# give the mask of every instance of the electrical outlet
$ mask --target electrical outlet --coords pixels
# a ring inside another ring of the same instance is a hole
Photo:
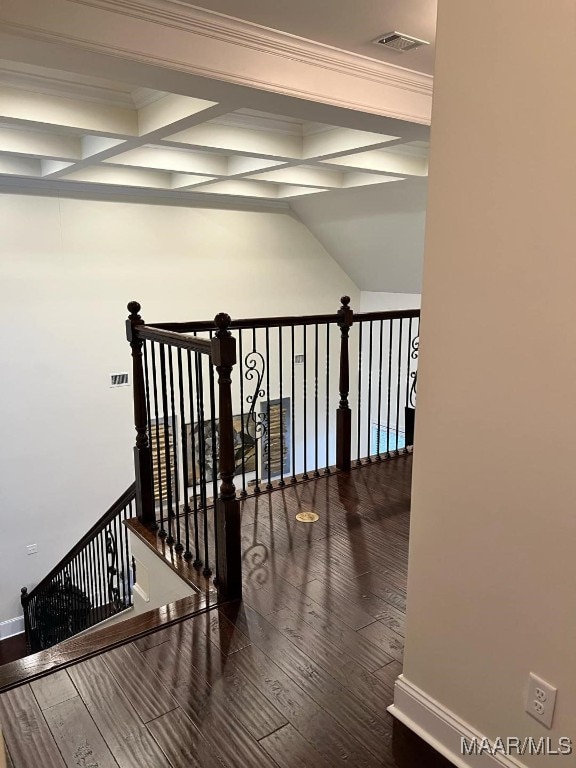
[[[36,554],[38,550],[38,545],[36,544],[30,544],[32,545],[27,545],[26,550],[28,555]]]
[[[527,712],[546,727],[551,728],[555,705],[557,690],[554,686],[538,677],[534,674],[530,673],[529,678],[525,706]]]

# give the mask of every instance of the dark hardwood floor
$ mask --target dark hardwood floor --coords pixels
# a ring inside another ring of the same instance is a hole
[[[411,734],[393,722],[385,708],[392,702],[394,681],[402,669],[408,540],[411,456],[405,456],[290,487],[243,501],[244,575],[244,602],[223,605],[0,695],[0,716],[13,768],[38,766],[109,768],[212,767],[247,768],[426,768],[449,765]],[[314,509],[321,517],[316,524],[297,523],[296,512]]]

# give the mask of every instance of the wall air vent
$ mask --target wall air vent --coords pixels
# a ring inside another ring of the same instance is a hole
[[[115,373],[110,375],[110,387],[114,387],[129,386],[129,373]]]
[[[374,43],[401,53],[411,50],[424,45],[429,45],[429,42],[395,31],[386,33],[375,40]]]

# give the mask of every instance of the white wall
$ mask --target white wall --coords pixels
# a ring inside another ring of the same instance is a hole
[[[19,587],[34,585],[123,491],[133,479],[132,448],[134,437],[131,388],[109,389],[108,373],[132,370],[124,328],[127,301],[135,299],[142,303],[142,317],[150,322],[210,318],[222,310],[236,317],[337,311],[340,296],[347,292],[357,306],[359,290],[303,225],[288,215],[190,209],[6,195],[0,197],[0,313],[3,378],[0,418],[3,429],[0,459],[1,571],[0,622],[19,614]],[[26,556],[26,544],[38,543],[38,555]]]
[[[360,300],[360,306],[358,311],[362,312],[385,311],[409,309],[419,309],[421,304],[421,293],[397,293],[366,291],[361,291]]]
[[[576,672],[574,642],[576,635],[576,355],[574,178],[576,174],[576,153],[567,150],[576,134],[576,5],[573,0],[522,0],[471,2],[440,0],[422,317],[422,332],[414,464],[405,677],[435,701],[490,738],[513,736],[573,736],[576,719]],[[559,688],[554,727],[549,732],[524,712],[524,691],[530,670]],[[575,755],[567,758],[522,757],[528,766],[576,765]]]
[[[361,290],[374,291],[420,293],[422,284],[422,270],[427,193],[427,178],[410,178],[403,181],[336,191],[328,195],[312,195],[292,202],[291,206],[299,217],[355,282]]]

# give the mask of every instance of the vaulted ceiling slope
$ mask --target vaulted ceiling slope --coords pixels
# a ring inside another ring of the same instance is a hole
[[[304,199],[292,202],[292,209],[361,290],[397,293],[421,293],[425,217],[427,197],[427,178],[405,180],[403,183],[381,187],[350,190],[346,197]]]

